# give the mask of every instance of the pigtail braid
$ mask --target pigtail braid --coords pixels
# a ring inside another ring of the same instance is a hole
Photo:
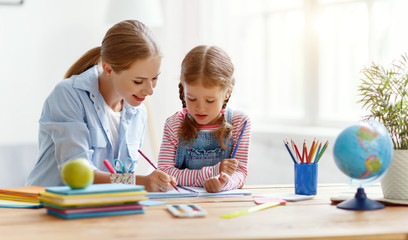
[[[219,142],[222,148],[227,149],[229,148],[226,145],[232,136],[233,125],[230,123],[228,121],[225,115],[224,116],[220,125],[217,129],[215,133],[215,136],[217,136]]]
[[[194,144],[195,140],[198,135],[198,127],[195,121],[192,119],[187,115],[186,115],[182,123],[180,131],[180,138],[185,146],[190,147],[192,147]],[[192,141],[192,142],[190,146],[187,146],[191,139]]]
[[[184,93],[184,88],[182,83],[180,82],[178,86],[179,88],[179,98],[182,102],[183,109],[184,108],[186,108],[186,105]]]

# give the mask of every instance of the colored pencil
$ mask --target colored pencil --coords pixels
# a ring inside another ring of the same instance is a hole
[[[323,154],[327,147],[328,143],[328,142],[327,140],[323,147],[320,153],[319,154],[319,155],[315,163],[318,163]]]
[[[247,121],[245,121],[242,129],[238,140],[235,148],[231,157],[232,158],[234,158],[240,143],[242,137],[247,124]]]
[[[315,144],[315,139],[314,139],[310,148],[308,156],[308,162],[306,163],[311,163],[311,156],[312,158],[311,154],[312,155]]]
[[[304,156],[303,163],[306,163],[307,165],[308,161],[308,157],[307,153],[306,140],[304,140],[303,148],[303,152]]]
[[[150,161],[141,151],[142,150],[138,150],[138,151],[143,157],[153,168],[157,170],[157,167],[153,164],[154,163]],[[176,186],[172,183],[170,183],[174,188],[176,190],[179,192],[180,192]]]
[[[286,142],[284,140],[284,144],[292,159],[295,164],[296,164],[296,161],[293,155]]]
[[[318,162],[317,161],[317,159],[321,149],[321,143],[320,143],[316,152],[315,159],[314,158],[314,163]]]
[[[292,145],[293,145],[296,151],[299,158],[299,161],[302,162],[302,159],[299,152],[297,147],[293,140],[290,141],[292,141]]]
[[[112,165],[109,161],[110,160],[105,159],[103,162],[104,164],[111,174],[115,174],[117,173],[115,169],[114,169]]]
[[[314,157],[319,143],[319,141],[316,141],[314,144],[312,149],[311,150],[312,153],[311,154],[309,157],[309,160],[311,164],[312,162]]]

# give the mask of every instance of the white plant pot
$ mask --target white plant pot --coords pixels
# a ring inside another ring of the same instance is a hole
[[[393,159],[389,168],[385,175],[381,181],[381,185],[384,197],[384,198],[404,200],[408,200],[408,150],[394,150]]]

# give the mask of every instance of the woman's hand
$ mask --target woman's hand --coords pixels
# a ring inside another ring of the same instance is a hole
[[[173,185],[176,186],[177,184],[174,177],[170,176],[162,171],[160,170],[155,170],[150,174],[145,176],[144,183],[146,191],[151,192],[165,192],[169,191],[173,189]],[[136,182],[138,185],[137,181]]]
[[[206,191],[212,193],[218,192],[228,183],[230,176],[227,174],[223,172],[222,171],[219,177],[213,177],[206,180],[203,185]]]
[[[221,161],[220,166],[220,173],[223,172],[229,175],[230,176],[232,176],[235,172],[238,166],[238,161],[234,159],[225,159]]]

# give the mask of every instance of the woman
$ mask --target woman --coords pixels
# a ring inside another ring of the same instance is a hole
[[[93,48],[83,55],[67,72],[64,80],[57,85],[45,102],[40,120],[39,135],[39,147],[40,155],[37,163],[27,179],[26,185],[50,186],[63,185],[60,173],[60,169],[65,162],[78,158],[85,158],[89,160],[94,170],[94,183],[110,183],[110,175],[102,161],[106,159],[111,160],[115,159],[124,160],[131,157],[137,165],[137,151],[141,146],[146,126],[147,113],[143,102],[147,96],[152,95],[160,73],[161,57],[161,52],[150,30],[143,24],[135,20],[127,20],[119,23],[110,28],[104,38],[100,47]],[[136,184],[145,185],[146,191],[166,191],[172,189],[171,183],[175,184],[174,180],[163,172],[157,170],[146,176],[136,176]],[[98,63],[102,69],[98,72]]]

